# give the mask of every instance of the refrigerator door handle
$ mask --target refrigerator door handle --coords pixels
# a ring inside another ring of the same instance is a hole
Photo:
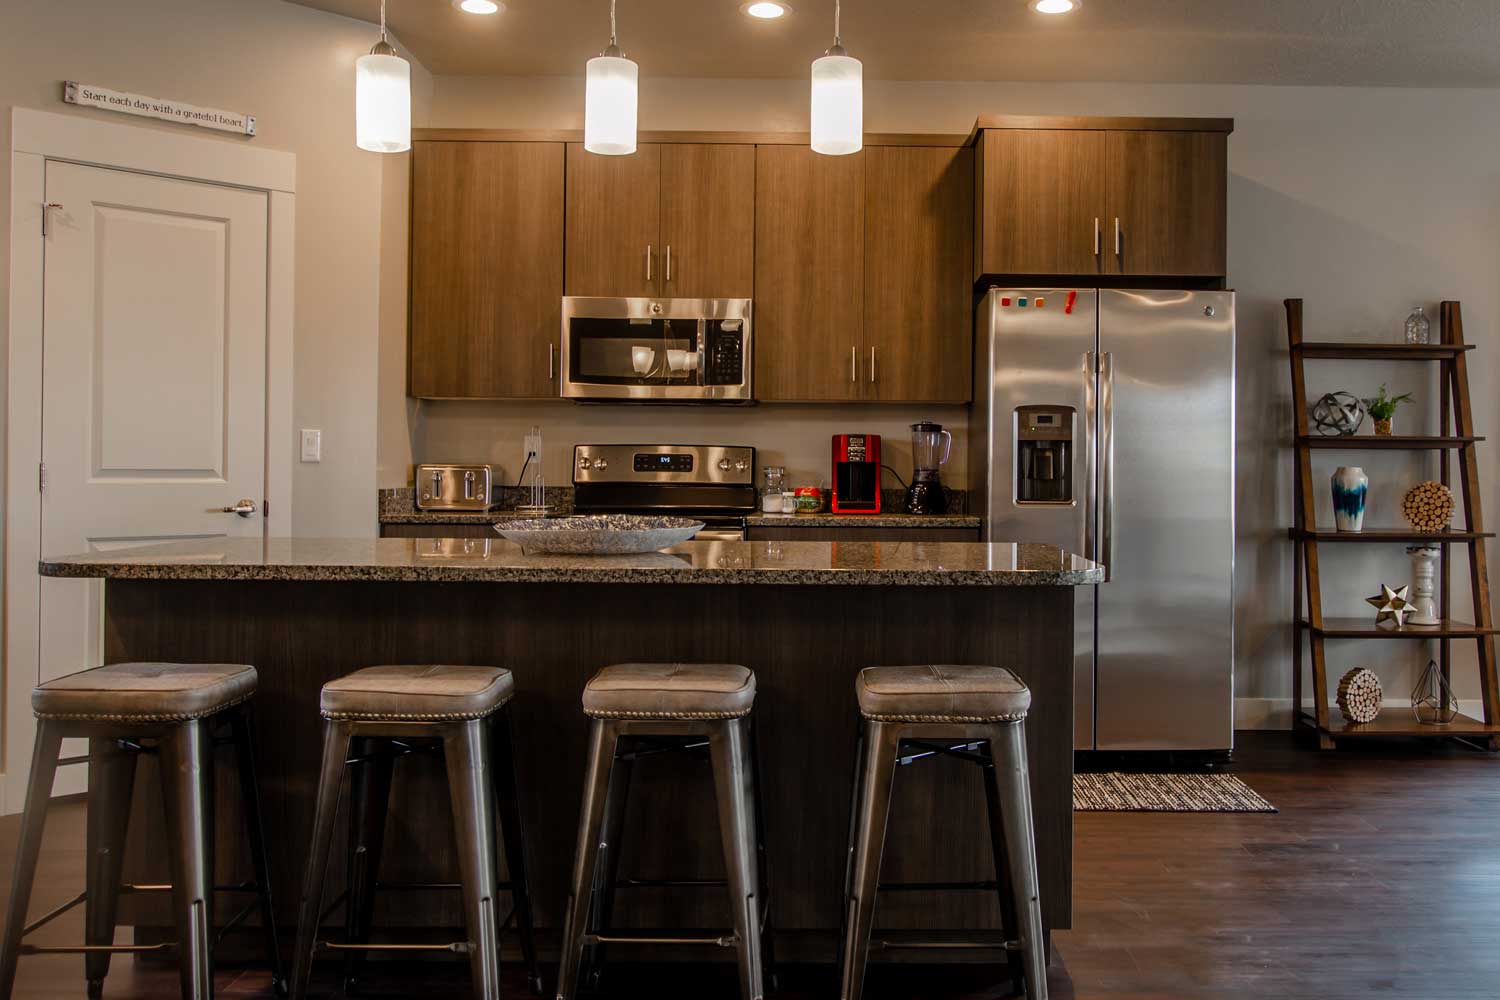
[[[1097,525],[1096,436],[1097,416],[1097,393],[1098,355],[1094,352],[1085,352],[1083,356],[1084,408],[1082,423],[1082,444],[1081,453],[1084,465],[1082,480],[1084,485],[1083,506],[1083,542],[1082,555],[1091,560],[1098,560],[1096,531]]]
[[[1105,565],[1105,583],[1113,578],[1114,461],[1113,400],[1114,393],[1112,352],[1103,352],[1099,357],[1099,398],[1100,420],[1099,445],[1100,481],[1100,555],[1098,559]]]

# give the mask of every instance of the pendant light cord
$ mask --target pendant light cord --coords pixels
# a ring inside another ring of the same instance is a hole
[[[387,41],[386,16],[386,0],[381,0],[380,15],[381,39],[382,43]]]
[[[841,0],[835,0],[835,46],[841,45]]]
[[[617,44],[616,19],[616,0],[611,0],[610,6],[611,40],[610,44],[613,46]]]

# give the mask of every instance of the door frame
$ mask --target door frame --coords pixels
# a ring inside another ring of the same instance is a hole
[[[248,140],[219,140],[182,135],[160,128],[118,124],[80,115],[52,113],[17,107],[11,114],[10,283],[6,443],[3,701],[0,738],[0,816],[21,810],[35,731],[29,693],[40,677],[40,579],[38,575],[42,505],[38,480],[42,447],[42,385],[44,244],[41,235],[46,163],[55,160],[266,192],[268,201],[265,531],[289,536],[292,522],[293,422],[292,412],[294,251],[296,158],[294,153],[251,147]]]

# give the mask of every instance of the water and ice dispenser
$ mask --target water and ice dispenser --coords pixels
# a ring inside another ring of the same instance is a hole
[[[1014,421],[1016,440],[1015,502],[1019,504],[1071,504],[1074,500],[1072,465],[1075,409],[1067,406],[1027,405],[1016,408]]]

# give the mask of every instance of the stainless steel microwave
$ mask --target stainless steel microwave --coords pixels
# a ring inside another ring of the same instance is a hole
[[[754,401],[752,380],[753,364],[752,309],[750,299],[711,299],[564,297],[562,310],[561,383],[563,398],[603,401],[749,403]]]

